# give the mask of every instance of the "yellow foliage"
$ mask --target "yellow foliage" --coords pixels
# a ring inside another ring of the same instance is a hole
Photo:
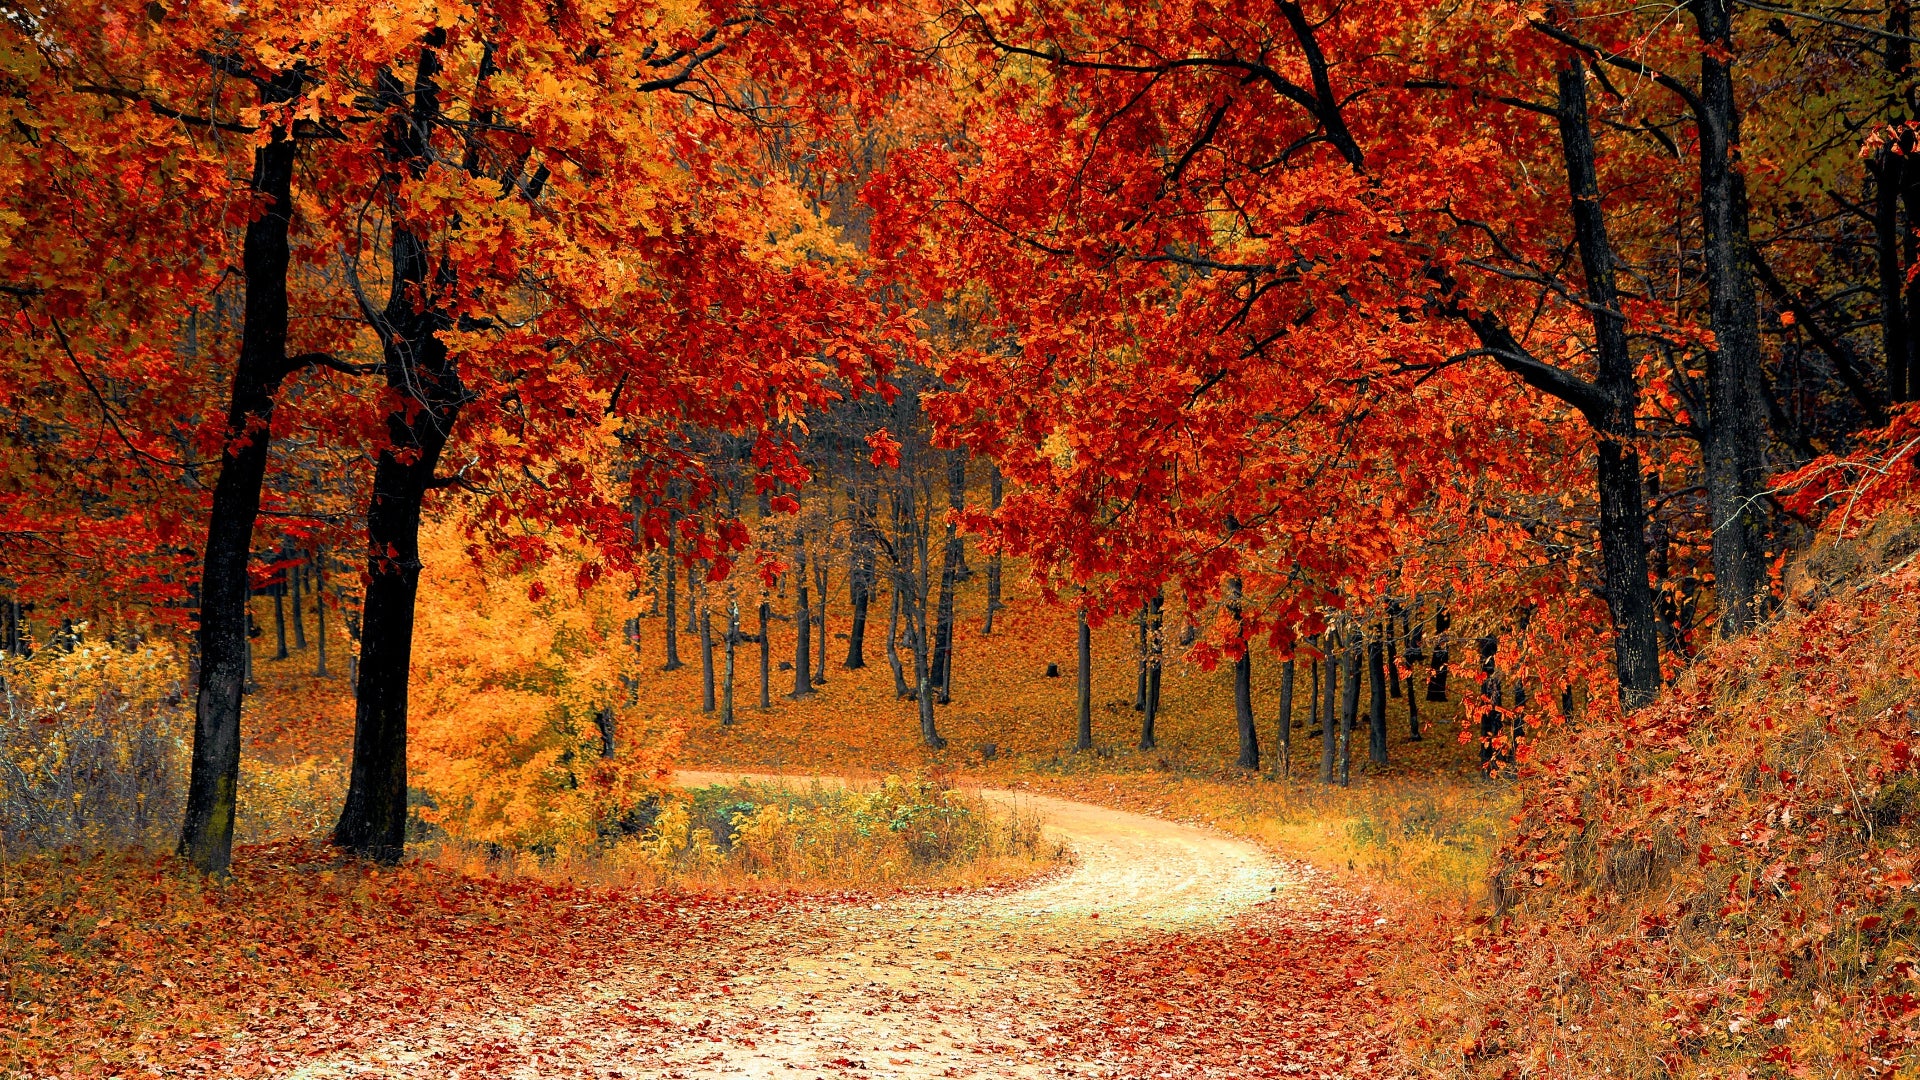
[[[590,841],[605,824],[658,789],[672,739],[656,740],[637,755],[618,743],[617,733],[636,673],[638,660],[624,629],[635,608],[622,587],[608,581],[577,588],[584,551],[559,543],[557,555],[535,570],[519,573],[468,551],[456,527],[443,523],[429,527],[423,541],[426,564],[436,569],[422,584],[416,623],[409,712],[411,729],[409,765],[421,818],[461,841],[540,851]],[[615,754],[606,755],[603,724],[614,727]]]
[[[89,849],[111,844],[154,844],[176,827],[186,769],[185,738],[191,725],[181,698],[183,669],[172,647],[152,641],[130,648],[90,641],[77,630],[69,643],[42,649],[30,658],[0,654],[0,692],[6,709],[0,716],[0,851],[75,845]]]

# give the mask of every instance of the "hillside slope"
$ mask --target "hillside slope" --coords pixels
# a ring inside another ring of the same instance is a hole
[[[1491,913],[1410,965],[1418,985],[1409,1046],[1435,1075],[1486,1077],[1579,1076],[1913,1076],[1920,1062],[1920,903],[1912,844],[1920,827],[1920,716],[1914,715],[1920,665],[1920,502],[1886,510],[1853,539],[1824,538],[1786,575],[1786,607],[1761,634],[1717,647],[1657,704],[1626,722],[1573,731],[1546,745],[1525,781],[1523,809],[1501,854]]]

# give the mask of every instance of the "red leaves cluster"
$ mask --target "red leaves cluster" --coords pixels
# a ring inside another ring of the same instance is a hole
[[[240,850],[229,883],[198,883],[170,858],[118,854],[86,860],[44,855],[13,867],[4,885],[0,937],[6,1000],[0,1004],[0,1070],[49,1077],[275,1074],[293,1063],[414,1027],[437,1011],[489,1003],[498,1009],[526,1008],[543,993],[571,988],[643,955],[660,972],[703,970],[754,960],[755,949],[784,939],[779,925],[804,922],[806,903],[775,898],[626,893],[469,877],[421,863],[384,871],[342,861],[330,847],[286,843]]]
[[[1127,1074],[1223,1077],[1377,1077],[1397,1075],[1394,1023],[1378,962],[1380,953],[1392,947],[1383,918],[1368,904],[1305,867],[1287,894],[1257,908],[1220,931],[1155,933],[1101,947],[1075,971],[1093,1013],[1058,1025],[1058,1033],[1103,1059],[1123,1061]]]

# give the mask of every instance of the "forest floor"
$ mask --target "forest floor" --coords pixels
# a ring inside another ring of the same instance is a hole
[[[989,798],[1039,812],[1077,857],[1070,869],[1021,887],[960,894],[812,902],[803,921],[776,916],[737,923],[728,942],[708,945],[714,968],[640,961],[614,966],[566,990],[496,1000],[481,1011],[459,1001],[373,1040],[307,1063],[291,1075],[305,1078],[511,1076],[730,1078],[738,1077],[1375,1076],[1392,1048],[1372,978],[1374,952],[1389,947],[1390,924],[1364,901],[1312,867],[1276,860],[1252,844],[1213,830],[1058,798],[996,791]],[[693,773],[681,783],[714,783],[737,775]]]

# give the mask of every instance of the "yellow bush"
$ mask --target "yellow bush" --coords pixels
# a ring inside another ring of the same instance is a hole
[[[89,641],[76,632],[69,645],[43,649],[30,658],[0,655],[0,691],[6,709],[0,717],[0,852],[17,853],[31,848],[163,845],[178,825],[187,763],[185,741],[191,726],[182,691],[182,665],[171,646],[150,641],[131,648]]]
[[[410,769],[419,819],[461,842],[551,854],[562,846],[591,842],[603,827],[659,789],[667,745],[619,746],[610,758],[605,752],[603,722],[618,728],[639,661],[623,630],[636,605],[611,581],[579,587],[586,555],[569,547],[537,569],[518,574],[466,547],[457,529],[445,523],[430,527],[424,540],[427,564],[435,569],[423,583],[416,622],[410,703]]]

